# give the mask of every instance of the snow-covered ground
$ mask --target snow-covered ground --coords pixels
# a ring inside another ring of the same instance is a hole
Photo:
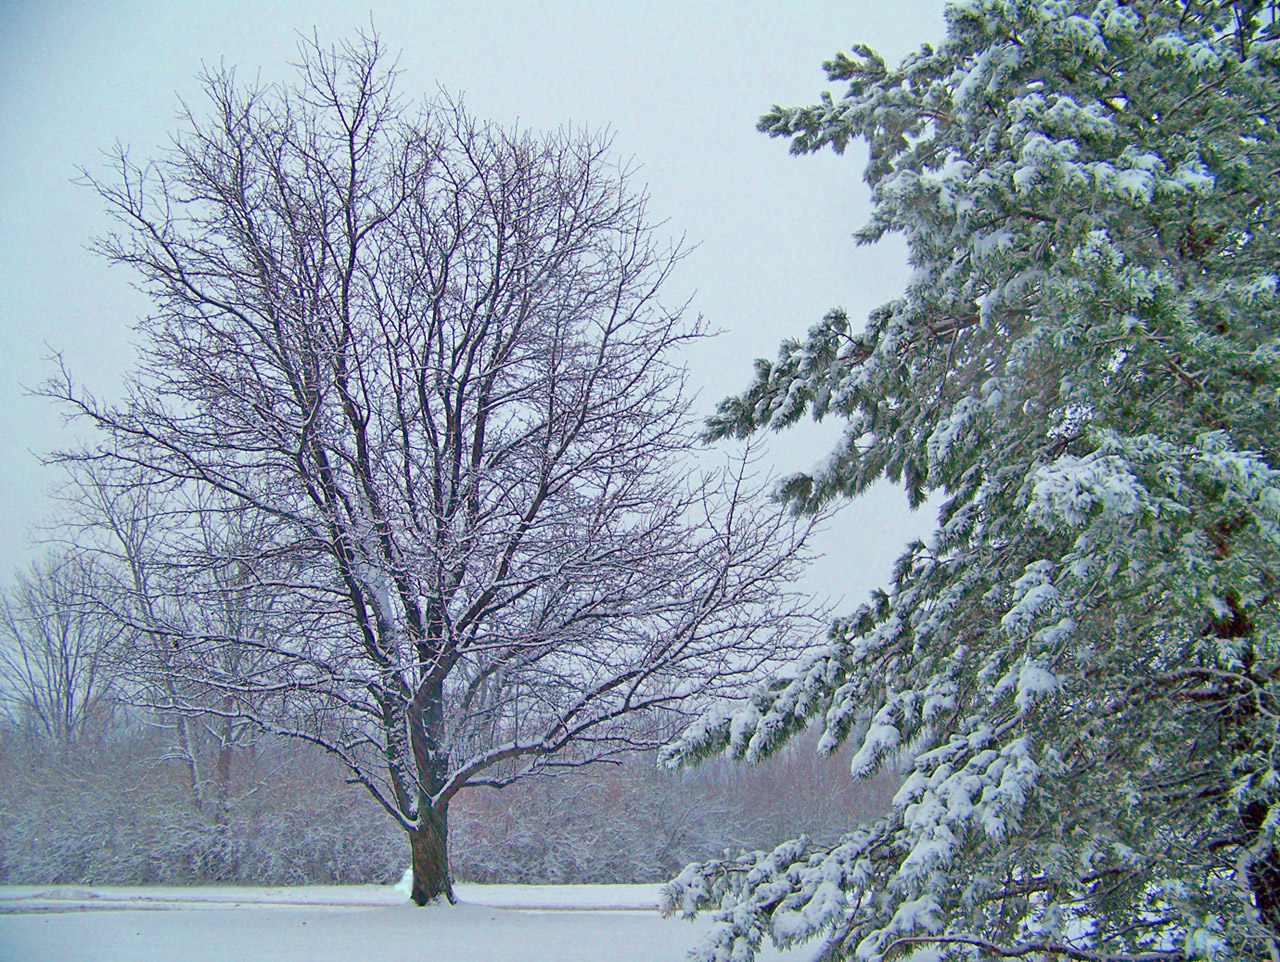
[[[312,886],[289,888],[204,887],[0,886],[0,962],[284,962],[393,962],[421,959],[444,962],[679,962],[708,929],[706,921],[662,920],[657,911],[659,885],[548,886],[489,886],[458,884],[459,905],[417,909],[393,886]],[[807,958],[814,949],[781,954],[770,949],[760,959]]]

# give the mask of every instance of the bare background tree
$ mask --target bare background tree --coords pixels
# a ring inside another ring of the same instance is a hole
[[[100,581],[92,565],[80,557],[55,555],[33,565],[0,599],[0,705],[18,729],[47,737],[62,749],[70,746],[114,710],[117,692],[122,625],[94,601]]]
[[[609,159],[607,138],[566,131],[539,137],[478,123],[447,98],[411,111],[398,101],[375,38],[333,49],[304,45],[294,86],[244,89],[226,71],[205,76],[209,115],[188,112],[169,152],[143,167],[121,153],[114,181],[92,181],[122,226],[99,249],[136,272],[155,309],[141,324],[141,365],[122,404],[102,404],[61,375],[46,390],[103,431],[97,447],[60,457],[96,474],[100,505],[144,489],[154,511],[104,521],[124,565],[117,608],[148,654],[150,703],[185,727],[193,720],[239,722],[322,746],[409,835],[418,904],[450,893],[448,807],[464,787],[497,786],[655,745],[667,730],[662,720],[736,689],[780,656],[797,621],[813,626],[785,586],[795,574],[806,528],[750,495],[749,465],[709,476],[687,454],[694,441],[677,350],[701,332],[657,300],[680,251],[658,241],[624,167]]]
[[[210,817],[216,831],[229,832],[232,772],[238,753],[255,740],[259,728],[251,719],[285,711],[283,695],[208,684],[207,678],[244,678],[256,671],[264,659],[259,653],[269,636],[297,629],[282,614],[287,596],[259,584],[238,560],[221,563],[211,559],[234,556],[261,540],[253,512],[239,511],[221,492],[200,492],[194,501],[171,497],[163,485],[156,487],[135,467],[85,462],[76,466],[62,492],[66,511],[49,532],[80,558],[90,559],[96,580],[88,588],[99,616],[110,618],[127,640],[128,655],[117,692],[130,706],[143,710],[149,723],[171,733],[166,759],[177,762],[183,772],[193,815]],[[255,644],[224,644],[227,638],[245,639]]]

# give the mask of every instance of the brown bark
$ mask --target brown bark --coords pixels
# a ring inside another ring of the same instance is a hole
[[[230,824],[230,789],[234,744],[234,724],[230,712],[231,702],[228,697],[223,703],[223,708],[227,713],[223,720],[215,769],[216,783],[216,807],[213,818],[215,826],[224,827]]]
[[[421,820],[423,828],[409,833],[412,856],[413,883],[411,893],[412,901],[421,907],[444,896],[451,904],[455,902],[451,881],[448,857],[447,826],[447,802],[434,808],[424,808]]]

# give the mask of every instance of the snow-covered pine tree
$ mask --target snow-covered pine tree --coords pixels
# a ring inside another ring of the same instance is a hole
[[[757,369],[748,392],[722,403],[709,433],[734,437],[787,426],[805,414],[846,419],[846,435],[822,471],[787,478],[781,492],[801,512],[859,492],[882,475],[904,484],[915,505],[934,492],[942,502],[936,534],[901,557],[889,589],[843,620],[793,673],[693,727],[665,755],[673,766],[715,753],[761,759],[812,720],[823,727],[822,750],[852,741],[854,776],[900,765],[904,781],[889,813],[825,851],[800,838],[767,853],[688,867],[668,889],[668,909],[687,913],[714,906],[720,924],[699,959],[751,959],[766,934],[782,946],[822,937],[824,958],[1068,958],[1102,962],[1226,956],[1280,960],[1280,647],[1276,603],[1280,533],[1280,224],[1280,51],[1274,3],[972,0],[949,7],[947,40],[891,68],[864,46],[825,65],[848,92],[805,109],[774,109],[760,125],[802,152],[866,141],[876,211],[858,239],[905,234],[915,274],[901,298],[875,311],[861,333],[837,310]]]

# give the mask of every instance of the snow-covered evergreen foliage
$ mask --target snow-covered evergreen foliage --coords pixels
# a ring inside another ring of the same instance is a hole
[[[750,959],[766,934],[782,946],[821,937],[824,958],[1016,957],[1135,960],[1227,957],[1280,959],[1280,739],[1280,651],[1275,600],[1280,524],[1280,233],[1280,39],[1274,6],[1260,3],[972,0],[949,7],[947,40],[891,68],[864,46],[826,65],[848,92],[805,109],[775,108],[760,125],[801,153],[866,140],[876,212],[858,236],[864,243],[898,231],[908,242],[915,274],[901,298],[876,310],[861,333],[837,310],[757,370],[748,392],[723,402],[709,432],[741,437],[811,416],[845,418],[845,439],[821,471],[786,478],[780,492],[801,512],[859,493],[882,475],[904,484],[916,505],[933,492],[943,501],[935,534],[903,555],[889,590],[840,621],[794,672],[689,730],[665,755],[673,766],[718,752],[750,760],[766,756],[811,720],[822,726],[824,751],[852,740],[854,776],[900,765],[904,778],[889,817],[857,828],[828,850],[800,838],[767,854],[688,867],[668,890],[668,909],[689,913],[715,905],[722,924],[700,959]]]

